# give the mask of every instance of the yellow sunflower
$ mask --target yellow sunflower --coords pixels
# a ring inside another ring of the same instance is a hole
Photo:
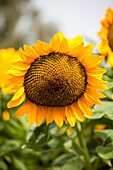
[[[104,85],[108,82],[102,81],[102,74],[106,72],[106,70],[102,68],[98,68],[103,61],[103,57],[98,55],[90,55],[95,45],[91,44],[85,47],[84,48],[83,37],[79,36],[69,40],[64,37],[63,33],[56,33],[52,39],[51,38],[50,44],[44,43],[46,42],[37,41],[37,43],[31,47],[24,45],[24,51],[20,47],[19,52],[21,58],[20,61],[13,63],[13,67],[8,70],[9,77],[7,81],[4,85],[4,89],[8,89],[10,91],[16,91],[13,97],[7,104],[8,108],[14,107],[20,105],[23,101],[24,103],[19,109],[15,115],[19,118],[23,116],[23,115],[27,113],[27,122],[31,125],[36,121],[37,126],[41,125],[41,124],[46,118],[46,125],[54,121],[60,127],[62,126],[64,121],[72,126],[74,126],[77,119],[82,122],[84,121],[84,113],[90,119],[92,115],[91,107],[95,104],[101,105],[99,98],[104,98],[105,96],[97,90],[103,90],[108,88]],[[24,102],[27,97],[28,101]]]
[[[6,72],[9,68],[10,69],[12,61],[13,62],[19,60],[19,55],[17,51],[16,52],[14,48],[8,48],[6,49],[1,49],[0,52],[0,87],[2,87],[3,83],[4,82],[6,78],[5,75],[5,70]]]
[[[113,66],[113,10],[110,8],[106,10],[105,18],[104,19],[100,21],[102,26],[100,33],[99,31],[98,34],[102,39],[102,40],[98,46],[99,49],[101,54],[105,56],[108,56],[107,61],[110,66]]]

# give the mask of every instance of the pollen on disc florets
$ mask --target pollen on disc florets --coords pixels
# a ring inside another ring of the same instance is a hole
[[[82,96],[86,88],[87,80],[85,69],[81,63],[74,56],[74,58],[64,54],[58,53],[51,53],[49,54],[44,56],[40,56],[40,57],[34,60],[30,67],[25,75],[24,82],[26,97],[27,95],[28,99],[38,105],[55,107],[53,106],[65,106],[69,105],[73,103],[79,98]]]
[[[112,51],[113,51],[113,24],[111,24],[108,30],[108,37],[109,45]]]

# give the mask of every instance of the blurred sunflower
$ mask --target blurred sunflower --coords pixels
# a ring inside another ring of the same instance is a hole
[[[0,87],[2,87],[3,83],[4,82],[6,78],[5,71],[8,71],[6,70],[10,69],[11,65],[11,63],[18,60],[19,59],[19,55],[17,51],[16,52],[14,48],[9,48],[7,49],[1,49],[0,52]]]
[[[46,42],[37,41],[37,43],[31,47],[24,45],[24,52],[20,47],[19,52],[21,58],[19,62],[14,62],[12,68],[7,71],[9,77],[7,81],[4,85],[4,91],[8,89],[9,92],[16,91],[13,97],[7,104],[8,108],[14,107],[20,105],[27,97],[28,101],[21,106],[15,115],[19,118],[27,113],[27,120],[31,126],[35,121],[38,127],[46,118],[46,123],[48,124],[53,121],[60,127],[63,125],[63,121],[68,122],[72,126],[74,126],[77,118],[81,123],[84,119],[84,113],[87,117],[91,118],[92,114],[91,107],[95,104],[101,105],[99,98],[103,98],[106,96],[101,93],[97,91],[108,88],[104,85],[108,83],[102,80],[102,74],[106,72],[106,70],[102,68],[98,68],[103,61],[103,57],[98,55],[90,55],[95,45],[91,44],[85,47],[84,48],[83,37],[79,36],[69,40],[64,37],[63,33],[56,33],[50,42],[50,44],[44,43]]]
[[[102,25],[101,31],[99,32],[98,33],[98,34],[102,39],[101,43],[98,46],[99,49],[101,54],[105,56],[108,56],[107,61],[110,66],[113,66],[113,10],[110,8],[106,10],[105,18],[104,19],[100,21]]]

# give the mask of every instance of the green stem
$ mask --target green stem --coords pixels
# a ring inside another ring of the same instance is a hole
[[[100,159],[99,156],[95,162],[94,166],[94,170],[97,170],[97,167],[99,163]]]
[[[78,143],[74,140],[76,139],[74,139],[69,136],[68,137],[74,144],[79,150],[82,154],[84,151],[79,144],[76,144]]]
[[[92,164],[91,164],[89,155],[85,142],[83,134],[82,127],[81,130],[79,130],[78,123],[77,121],[76,123],[76,130],[78,135],[78,139],[83,150],[82,154],[83,154],[86,164],[86,166],[85,166],[87,170],[93,170]]]

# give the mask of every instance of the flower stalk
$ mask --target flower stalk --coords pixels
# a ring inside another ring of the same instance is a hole
[[[91,164],[89,155],[86,145],[83,134],[82,126],[83,125],[79,124],[78,123],[77,121],[75,126],[78,138],[80,144],[79,148],[77,144],[76,147],[80,150],[78,151],[82,151],[81,152],[84,157],[84,161],[85,163],[84,167],[85,165],[86,170],[90,170],[89,169],[93,170],[92,164]],[[80,125],[80,129],[79,126],[77,125]],[[81,146],[82,149],[80,149]]]

